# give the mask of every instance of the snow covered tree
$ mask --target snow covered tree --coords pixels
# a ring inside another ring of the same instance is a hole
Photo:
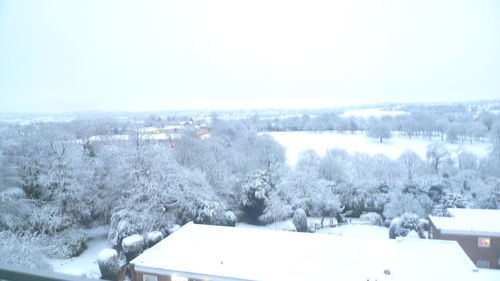
[[[384,138],[390,138],[392,137],[392,133],[391,128],[388,123],[381,120],[372,119],[370,122],[367,132],[367,136],[373,138],[379,139],[379,142],[382,143]]]
[[[421,171],[423,166],[422,160],[420,158],[416,153],[411,150],[407,149],[402,153],[398,159],[398,161],[402,166],[406,172],[407,180],[412,181],[414,176],[417,172]]]
[[[259,218],[263,213],[266,206],[267,201],[271,192],[275,187],[274,183],[269,172],[260,170],[257,170],[247,176],[243,183],[241,187],[242,194],[240,202],[247,217],[251,222],[255,223],[259,223]]]
[[[450,160],[450,156],[445,144],[442,142],[433,142],[427,146],[427,149],[426,156],[433,170],[436,174],[438,173],[439,169],[444,163],[445,162]]]
[[[323,178],[337,183],[343,181],[347,179],[347,174],[345,169],[346,169],[348,161],[348,155],[346,151],[342,149],[335,148],[326,150],[325,156],[321,159],[320,166],[320,174]]]
[[[445,193],[443,197],[441,198],[440,203],[435,206],[433,211],[432,214],[436,216],[448,216],[448,212],[447,211],[448,208],[469,208],[470,202],[469,202],[460,194],[452,192],[448,192],[450,193]]]

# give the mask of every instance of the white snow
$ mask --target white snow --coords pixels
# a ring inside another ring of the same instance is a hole
[[[426,159],[427,145],[433,141],[441,140],[434,137],[431,141],[427,138],[412,138],[412,139],[394,134],[392,138],[388,139],[384,139],[382,143],[375,139],[369,138],[362,134],[346,134],[326,132],[319,133],[307,132],[297,132],[268,132],[275,140],[286,148],[286,154],[287,162],[294,167],[297,162],[300,152],[311,149],[317,152],[320,156],[324,155],[327,149],[336,148],[341,148],[352,154],[356,152],[365,153],[372,155],[379,153],[384,155],[391,159],[396,159],[407,149],[411,149],[422,159]],[[467,143],[461,144],[446,144],[448,151],[455,154],[460,148],[465,149],[475,154],[480,157],[486,156],[490,149],[490,143],[478,143],[476,142],[471,145]]]
[[[111,259],[117,257],[117,251],[114,249],[108,248],[104,248],[106,249],[101,250],[98,255],[97,257],[98,263],[106,263]]]
[[[151,242],[152,243],[159,241],[164,237],[163,233],[160,231],[151,231],[153,232],[148,232],[146,236],[146,240],[150,246]]]
[[[107,239],[109,230],[109,226],[100,226],[89,230],[88,235],[89,239],[87,242],[87,248],[80,256],[68,259],[50,259],[54,271],[64,273],[81,276],[82,271],[89,278],[100,278],[101,275],[97,261],[97,258],[100,251],[106,248],[110,248],[112,245]]]
[[[481,280],[474,265],[455,241],[430,240],[426,239],[377,239],[279,231],[273,231],[250,228],[227,227],[203,225],[198,225],[190,223],[132,261],[136,270],[161,274],[184,273],[185,277],[208,279],[212,276],[220,276],[238,279],[253,280],[376,280],[435,281],[447,280],[462,281]],[[388,270],[390,274],[384,274]]]
[[[137,248],[142,247],[143,247],[144,243],[144,240],[142,236],[138,234],[134,234],[123,239],[122,241],[122,245],[124,252],[135,251]]]

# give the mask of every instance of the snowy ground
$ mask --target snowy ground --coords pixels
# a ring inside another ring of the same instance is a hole
[[[89,230],[89,239],[87,242],[87,248],[80,256],[68,259],[54,259],[50,260],[54,271],[75,275],[85,275],[86,277],[98,279],[101,275],[97,262],[97,258],[98,254],[102,249],[111,247],[111,245],[107,238],[109,230],[109,226],[100,226]]]
[[[361,221],[357,219],[353,219],[351,223],[334,226],[335,227],[326,226],[328,221],[326,219],[324,223],[325,227],[316,231],[316,233],[334,235],[356,237],[374,238],[389,239],[388,228],[380,226],[371,225]],[[252,228],[256,228],[274,230],[288,230],[288,225],[293,224],[289,218],[289,220],[281,221],[270,224],[269,225],[261,226],[252,225],[244,223],[237,223],[235,227]],[[319,224],[321,218],[308,218],[308,225],[316,223]]]
[[[287,162],[294,167],[301,152],[308,149],[312,149],[317,152],[320,156],[324,155],[327,149],[334,148],[340,148],[345,150],[350,153],[360,152],[372,155],[380,153],[392,159],[396,159],[407,149],[411,149],[423,159],[427,159],[425,157],[427,146],[430,142],[440,140],[440,138],[434,138],[430,140],[427,138],[415,138],[409,139],[408,137],[394,136],[390,139],[385,139],[382,144],[377,140],[367,137],[363,134],[354,134],[356,135],[326,132],[318,133],[299,131],[301,132],[271,132],[267,133],[275,138],[277,142],[284,146],[286,149]],[[469,143],[459,144],[447,144],[448,149],[452,155],[462,148],[470,151],[480,157],[485,157],[488,153],[491,145],[487,142],[483,143],[475,142],[471,146]]]

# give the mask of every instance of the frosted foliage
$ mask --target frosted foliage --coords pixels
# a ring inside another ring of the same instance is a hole
[[[268,193],[270,192],[272,187],[270,181],[270,176],[267,172],[263,171],[255,171],[245,179],[245,181],[242,187],[242,191],[243,195],[241,200],[242,206],[255,206],[259,200],[263,200],[267,198]]]
[[[194,221],[200,223],[221,223],[223,219],[223,207],[212,188],[200,173],[192,172],[171,161],[168,152],[158,147],[150,151],[145,149],[144,154],[138,154],[133,157],[142,164],[131,171],[123,171],[123,179],[127,179],[122,186],[128,186],[120,190],[123,200],[111,217],[111,225],[109,237],[114,244],[119,244],[122,237],[135,233],[144,233],[154,230],[165,230],[174,223],[183,224],[189,221]]]
[[[0,232],[0,264],[11,264],[11,265],[37,269],[50,270],[51,268],[43,251],[37,243],[37,240],[29,236],[19,237],[9,231]]]
[[[383,120],[371,119],[370,122],[367,132],[367,136],[372,138],[376,138],[377,139],[382,143],[384,138],[390,138],[392,135],[391,128],[388,122],[384,122]]]
[[[386,218],[391,219],[402,215],[409,212],[416,214],[421,217],[426,217],[426,212],[414,195],[410,194],[406,194],[397,192],[392,195],[390,199],[390,202],[385,205],[383,214]]]
[[[457,193],[450,192],[444,194],[439,203],[435,206],[433,211],[433,215],[440,216],[448,216],[448,212],[447,209],[450,208],[468,208],[470,204],[462,195]]]
[[[389,232],[389,236],[392,240],[397,237],[406,237],[412,230],[417,232],[421,238],[422,234],[422,227],[421,222],[418,216],[414,214],[410,213],[404,213],[401,217],[395,218],[391,221]]]

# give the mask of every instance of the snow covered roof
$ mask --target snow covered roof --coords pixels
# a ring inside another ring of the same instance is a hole
[[[163,275],[176,275],[191,278],[217,280],[338,280],[346,281],[373,280],[439,281],[444,280],[462,281],[481,280],[475,266],[466,255],[456,241],[450,241],[419,239],[405,239],[401,240],[342,237],[330,235],[278,231],[244,228],[201,225],[189,223],[135,259],[131,261],[137,271]],[[388,270],[390,274],[383,273]]]
[[[473,235],[482,235],[487,236],[500,237],[500,210],[474,209],[449,208],[448,211],[451,217],[439,217],[431,216],[429,217],[433,224],[438,229],[444,234]]]

